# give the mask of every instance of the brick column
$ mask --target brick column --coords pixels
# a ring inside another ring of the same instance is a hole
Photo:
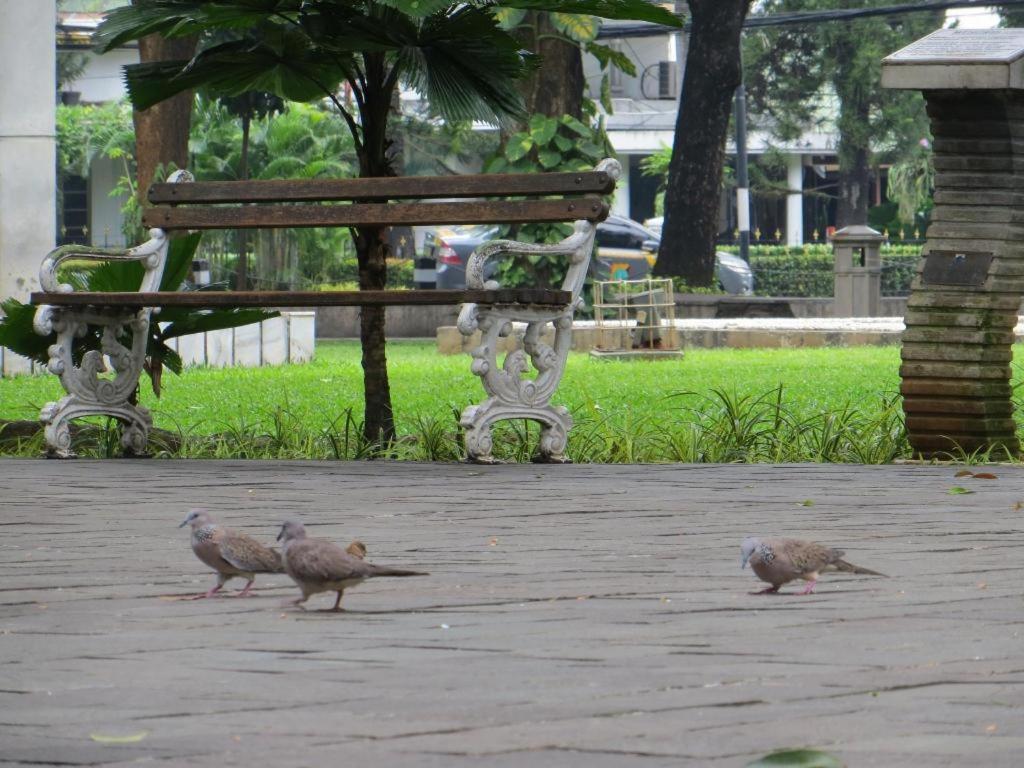
[[[934,138],[936,177],[935,205],[921,264],[908,303],[900,369],[907,427],[915,454],[934,456],[957,451],[991,450],[994,456],[1018,453],[1020,446],[1016,434],[1010,384],[1013,332],[1024,292],[1024,89],[1024,30],[985,30],[982,37],[972,30],[942,30],[885,59],[883,83],[891,87],[918,87],[924,91]]]

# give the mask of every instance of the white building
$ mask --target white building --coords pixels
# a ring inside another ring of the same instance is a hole
[[[605,22],[600,42],[626,54],[636,64],[636,76],[630,76],[618,71],[611,73],[610,83],[614,112],[606,117],[606,126],[612,144],[622,159],[624,173],[614,205],[615,212],[639,220],[653,216],[658,180],[643,175],[640,166],[642,160],[663,148],[673,145],[685,59],[685,37],[680,33],[648,34],[648,25],[620,22]],[[812,236],[823,217],[807,209],[822,203],[805,200],[804,190],[825,178],[835,163],[835,137],[830,134],[806,134],[795,142],[784,144],[771,140],[768,135],[754,131],[748,137],[748,154],[755,157],[771,149],[783,154],[787,160],[786,186],[788,191],[784,201],[757,200],[754,205],[752,230],[761,218],[765,226],[764,239],[774,239],[774,229],[779,227],[782,243],[799,245]],[[602,76],[596,58],[585,57],[585,74],[591,98],[598,98]],[[734,225],[734,204],[723,195],[721,227],[724,234],[728,234]],[[728,155],[735,155],[735,143],[730,139],[727,149]]]
[[[58,242],[90,244],[103,247],[121,247],[126,245],[121,229],[123,197],[112,197],[111,192],[124,172],[124,166],[115,159],[99,156],[92,159],[88,172],[84,177],[74,176],[64,180],[62,192],[63,202],[61,220],[58,224]],[[64,86],[61,96],[64,104],[101,104],[122,99],[125,95],[122,67],[127,64],[138,63],[139,57],[137,44],[129,44],[100,56],[92,48],[91,36],[102,19],[102,13],[57,13],[57,50],[83,56],[86,64],[80,75]]]

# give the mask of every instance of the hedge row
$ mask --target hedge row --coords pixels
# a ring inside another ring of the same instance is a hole
[[[755,294],[767,296],[824,297],[834,295],[834,260],[831,246],[820,244],[796,247],[780,246],[751,246],[749,261],[755,277]],[[909,294],[911,282],[916,271],[921,249],[919,245],[882,246],[882,294],[886,296],[901,296]],[[719,250],[736,253],[737,247],[725,246]]]

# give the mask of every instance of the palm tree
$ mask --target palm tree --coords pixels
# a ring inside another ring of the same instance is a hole
[[[219,0],[136,0],[134,5],[110,12],[96,34],[104,51],[155,32],[169,38],[230,33],[234,39],[206,47],[188,61],[142,64],[126,67],[129,94],[139,110],[193,87],[229,95],[260,89],[294,101],[330,100],[352,133],[361,177],[394,176],[387,126],[399,81],[422,93],[434,111],[448,119],[480,119],[499,124],[524,114],[517,83],[536,66],[535,58],[497,20],[497,13],[509,9],[543,10],[649,21],[678,27],[678,19],[648,0],[422,0]],[[360,316],[365,405],[364,436],[374,444],[384,444],[394,438],[394,424],[385,354],[384,309],[365,307]],[[386,286],[385,237],[381,227],[358,227],[353,234],[359,265],[360,289],[379,290]]]

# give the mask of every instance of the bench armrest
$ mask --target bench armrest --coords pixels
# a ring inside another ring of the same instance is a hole
[[[168,248],[167,234],[161,229],[153,228],[148,231],[150,239],[134,248],[126,249],[115,249],[76,245],[67,245],[56,248],[45,257],[40,268],[40,283],[44,292],[63,293],[73,292],[73,286],[58,281],[57,270],[62,262],[74,259],[79,260],[108,261],[141,261],[145,272],[139,288],[140,292],[153,292],[159,290]],[[168,183],[188,183],[193,181],[192,174],[184,170],[177,170],[168,177]]]
[[[498,281],[485,281],[485,267],[488,259],[501,255],[541,255],[570,258],[570,267],[561,288],[573,294],[573,304],[577,302],[587,274],[596,236],[596,223],[584,220],[574,222],[574,231],[570,236],[558,243],[549,245],[503,240],[497,240],[484,244],[471,255],[466,266],[467,287],[475,289],[495,289],[499,287]],[[598,164],[594,170],[605,173],[616,182],[621,176],[621,164],[616,160],[608,158]]]
[[[128,249],[99,248],[90,246],[72,245],[61,246],[48,253],[40,267],[40,284],[45,292],[66,293],[74,291],[72,285],[65,283],[60,283],[57,276],[57,270],[62,263],[71,260],[110,261],[141,261],[146,272],[139,290],[146,291],[158,290],[162,275],[167,239],[163,230],[153,229],[150,233],[150,239],[141,245]]]
[[[583,284],[593,248],[596,227],[593,223],[581,220],[574,223],[574,233],[557,244],[543,244],[527,243],[509,240],[498,240],[487,243],[476,249],[467,262],[466,272],[467,288],[495,290],[500,286],[497,281],[484,279],[486,264],[491,258],[508,255],[538,255],[569,258],[570,267],[562,286],[562,290],[571,291],[575,300]]]

